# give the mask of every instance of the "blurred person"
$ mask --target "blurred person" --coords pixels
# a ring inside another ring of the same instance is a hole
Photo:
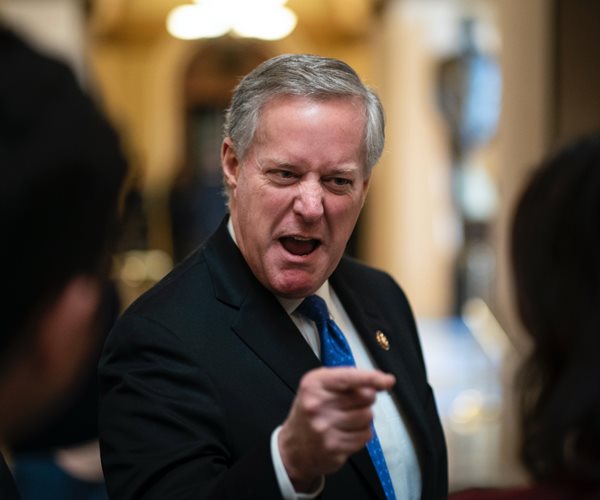
[[[107,496],[101,468],[98,441],[98,427],[97,423],[98,407],[97,365],[104,340],[121,309],[120,302],[115,282],[110,281],[102,288],[101,301],[95,321],[95,331],[90,356],[78,374],[76,385],[65,397],[60,406],[60,411],[54,411],[32,432],[9,443],[11,453],[13,474],[22,500],[39,500],[47,498],[48,491],[52,491],[55,498],[63,500],[106,500]],[[125,214],[121,213],[120,223]]]
[[[109,336],[100,366],[100,443],[108,493],[112,499],[275,499],[318,498],[331,499],[441,499],[447,494],[446,448],[433,394],[429,386],[414,319],[405,295],[389,275],[342,256],[366,197],[372,170],[382,152],[384,140],[384,113],[378,97],[362,83],[354,70],[340,60],[306,55],[283,55],[264,62],[242,79],[234,93],[226,119],[220,159],[229,200],[229,214],[209,240],[124,313]]]
[[[585,500],[600,499],[600,347],[600,134],[580,140],[545,161],[533,175],[518,203],[513,221],[511,253],[518,312],[532,343],[532,348],[516,379],[516,389],[520,395],[520,457],[532,480],[531,486],[503,490],[476,489],[450,495],[453,500],[503,499],[536,500]]]
[[[60,410],[64,395],[73,388],[97,341],[97,319],[109,262],[108,253],[116,227],[118,199],[126,168],[116,135],[79,87],[70,70],[63,64],[39,54],[8,30],[0,26],[0,215],[2,282],[7,292],[0,317],[0,446],[6,451],[11,444],[32,435],[54,414]],[[0,454],[0,499],[19,498],[11,473]]]

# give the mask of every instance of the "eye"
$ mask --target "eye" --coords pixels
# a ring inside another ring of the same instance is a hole
[[[267,174],[271,181],[277,184],[284,185],[288,185],[293,183],[299,178],[298,174],[290,170],[284,169],[271,169]]]
[[[337,186],[342,186],[351,185],[352,183],[353,182],[349,179],[338,177],[336,177],[332,179],[332,182]]]
[[[353,183],[353,179],[348,178],[344,177],[333,177],[325,179],[325,183],[331,191],[338,194],[342,194],[346,193],[352,189]]]

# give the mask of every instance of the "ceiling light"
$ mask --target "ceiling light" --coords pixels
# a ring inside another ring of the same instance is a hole
[[[282,6],[272,7],[258,5],[253,7],[248,7],[238,12],[232,21],[232,29],[237,35],[245,37],[257,38],[265,40],[276,40],[281,39],[289,35],[294,29],[297,23],[297,17],[295,13],[288,8]]]
[[[174,37],[186,40],[201,38],[208,38],[221,36],[227,33],[230,29],[230,23],[219,7],[218,3],[212,2],[203,2],[202,4],[192,5],[183,5],[175,7],[169,14],[167,20],[167,30]]]
[[[267,40],[275,40],[283,38],[291,33],[297,24],[297,17],[295,13],[284,6],[287,0],[195,0],[194,4],[182,5],[174,8],[169,14],[167,21],[167,30],[174,37],[186,40],[215,37],[221,36],[230,31],[239,36],[257,38]]]

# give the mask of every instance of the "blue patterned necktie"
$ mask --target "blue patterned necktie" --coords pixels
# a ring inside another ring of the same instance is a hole
[[[315,294],[305,298],[296,311],[315,322],[319,332],[321,347],[321,360],[323,365],[328,367],[345,366],[355,366],[355,361],[350,347],[343,333],[336,323],[330,317],[326,303],[322,298]],[[368,451],[388,500],[395,500],[396,498],[383,452],[373,424],[371,424],[373,437],[367,444]]]

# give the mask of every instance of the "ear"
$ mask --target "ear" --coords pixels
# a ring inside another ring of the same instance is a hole
[[[233,191],[236,187],[240,166],[240,162],[234,149],[232,140],[227,136],[223,141],[221,148],[221,163],[225,182],[229,190]]]
[[[58,396],[73,382],[95,344],[95,337],[92,332],[100,299],[101,290],[97,279],[84,276],[79,276],[72,279],[62,290],[57,298],[47,309],[43,314],[38,326],[37,341],[33,348],[33,367],[48,390]]]
[[[368,174],[362,182],[363,182],[363,189],[361,206],[364,206],[368,192],[370,184],[371,176],[371,174]]]

